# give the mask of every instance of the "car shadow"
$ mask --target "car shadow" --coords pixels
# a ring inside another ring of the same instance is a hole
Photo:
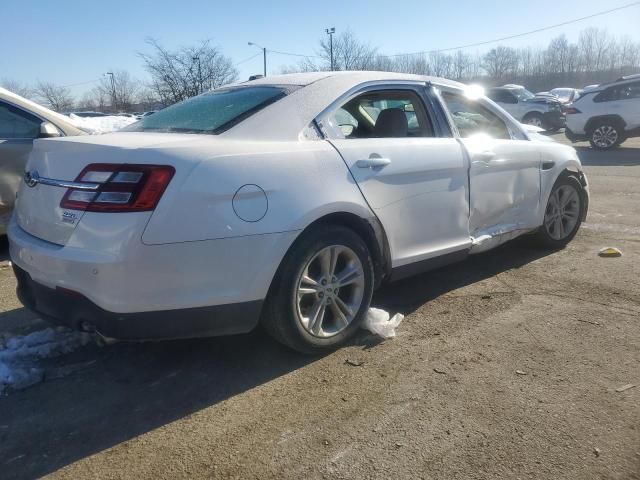
[[[530,237],[524,236],[490,251],[483,253],[469,256],[466,260],[429,272],[384,286],[374,296],[373,304],[393,312],[398,312],[409,315],[426,303],[446,293],[486,279],[506,271],[519,268],[535,260],[553,253],[549,250],[540,249],[533,244]]]
[[[72,463],[254,388],[317,361],[321,358],[300,355],[278,344],[258,330],[247,335],[219,338],[147,343],[121,343],[101,348],[91,345],[62,357],[47,366],[47,372],[53,372],[42,384],[0,398],[0,476],[4,479],[41,477]],[[512,242],[489,253],[471,257],[466,261],[382,287],[375,295],[374,305],[408,314],[425,303],[445,293],[523,265],[550,253],[529,247],[526,239]],[[354,342],[369,349],[375,346],[377,338],[364,333]],[[68,375],[55,378],[58,371],[67,371]]]
[[[626,147],[622,146],[608,151],[600,151],[584,146],[576,146],[575,148],[581,161],[584,166],[640,166],[640,148]]]

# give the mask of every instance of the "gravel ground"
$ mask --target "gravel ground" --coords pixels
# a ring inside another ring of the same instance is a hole
[[[38,385],[0,398],[0,478],[33,478],[49,474],[57,478],[270,478],[605,479],[639,479],[640,467],[640,141],[630,141],[611,153],[600,153],[578,146],[591,184],[592,202],[588,222],[567,249],[553,253],[536,250],[522,239],[459,264],[382,288],[375,297],[375,305],[408,315],[393,340],[382,342],[363,332],[354,345],[323,357],[303,357],[280,347],[260,332],[235,337],[173,342],[87,347],[47,362],[48,371],[61,372]],[[14,281],[9,270],[0,268],[0,331],[23,332],[41,327],[41,322],[20,308],[13,292]],[[618,246],[625,254],[620,258],[598,258],[597,253],[602,246]],[[639,386],[620,392],[615,390],[628,383]]]

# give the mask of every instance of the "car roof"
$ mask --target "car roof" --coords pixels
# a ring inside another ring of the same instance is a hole
[[[86,133],[71,123],[69,118],[63,115],[46,108],[20,96],[4,88],[0,87],[0,99],[6,102],[38,116],[50,122],[63,131],[65,135],[80,135]]]
[[[595,87],[587,89],[589,93],[602,91],[603,90],[614,85],[621,84],[625,84],[626,82],[630,82],[640,80],[640,74],[630,75],[621,77],[614,81],[603,83]]]
[[[235,86],[243,85],[281,85],[304,86],[334,77],[345,79],[353,79],[354,86],[360,83],[375,81],[396,81],[400,80],[415,81],[421,81],[461,88],[465,86],[458,82],[438,77],[393,72],[375,71],[324,71],[320,72],[309,72],[269,76],[249,81],[236,83]]]

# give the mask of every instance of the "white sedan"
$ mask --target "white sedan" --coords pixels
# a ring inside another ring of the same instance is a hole
[[[361,325],[375,288],[382,283],[429,270],[491,248],[523,234],[533,233],[543,247],[560,248],[573,238],[586,215],[588,204],[587,181],[573,147],[531,139],[519,123],[475,88],[442,79],[381,72],[326,72],[272,77],[217,89],[147,116],[124,131],[96,137],[71,137],[36,141],[20,190],[9,232],[10,248],[21,302],[51,321],[121,339],[160,339],[250,332],[260,321],[274,337],[298,351],[315,352],[343,345]]]

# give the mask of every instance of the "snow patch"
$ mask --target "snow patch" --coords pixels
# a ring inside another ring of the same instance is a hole
[[[114,116],[92,117],[81,117],[72,113],[69,116],[70,121],[73,125],[86,131],[91,134],[100,134],[107,133],[119,130],[137,121],[137,119],[133,117],[112,115]]]
[[[13,336],[4,340],[0,339],[0,394],[9,387],[13,389],[22,389],[44,380],[44,369],[38,366],[37,360],[47,358],[51,358],[70,352],[89,343],[91,336],[86,333],[77,332],[61,327],[48,328],[34,332],[25,336]]]

